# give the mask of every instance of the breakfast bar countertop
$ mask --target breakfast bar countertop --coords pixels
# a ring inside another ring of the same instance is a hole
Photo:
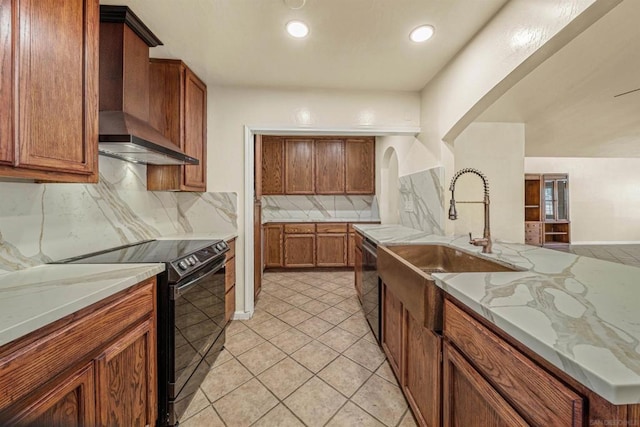
[[[451,237],[436,235],[397,225],[355,225],[356,229],[378,245],[423,244],[441,244],[508,265],[521,271],[514,272],[470,273],[443,273],[433,274],[436,284],[475,312],[507,333],[585,386],[616,405],[640,403],[640,268],[528,245],[493,241],[493,254],[481,254],[481,248],[470,245],[467,236]]]

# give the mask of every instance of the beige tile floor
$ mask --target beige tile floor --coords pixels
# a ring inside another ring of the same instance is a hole
[[[232,321],[228,327],[225,347],[187,409],[180,423],[182,427],[218,426],[416,426],[411,413],[383,353],[376,343],[363,315],[353,288],[353,272],[300,272],[266,273],[254,316],[248,321]]]

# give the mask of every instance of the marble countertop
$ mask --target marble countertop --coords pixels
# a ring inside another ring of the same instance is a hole
[[[150,263],[146,264],[48,264],[17,271],[0,274],[0,345],[3,345],[138,283],[163,271],[166,267],[161,263]],[[187,233],[168,235],[156,238],[159,240],[173,240],[177,239],[196,240],[229,240],[238,236],[236,232],[210,232],[208,233]]]
[[[368,219],[346,218],[309,218],[305,219],[287,218],[279,218],[275,219],[270,219],[263,222],[263,224],[270,223],[322,223],[324,222],[329,223],[371,223],[380,222],[380,219]]]
[[[380,245],[417,244],[443,244],[515,267],[522,271],[493,273],[449,273],[433,274],[436,284],[478,314],[506,332],[576,380],[612,403],[618,405],[640,403],[640,269],[634,267],[528,245],[499,242],[493,244],[493,254],[481,254],[481,248],[470,245],[467,237],[445,237],[395,225],[355,225],[366,237]]]
[[[163,264],[114,264],[98,265],[74,264],[49,264],[0,275],[0,345],[3,345],[101,300],[157,274],[165,270]]]
[[[205,232],[203,233],[185,233],[166,235],[161,237],[157,237],[156,240],[217,240],[219,239],[227,241],[238,237],[237,232]]]

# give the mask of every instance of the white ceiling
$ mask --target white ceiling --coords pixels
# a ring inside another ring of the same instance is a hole
[[[163,42],[165,46],[151,49],[151,57],[181,58],[209,84],[243,86],[417,91],[421,89],[473,36],[499,9],[507,0],[307,0],[301,9],[292,9],[288,5],[304,2],[297,0],[100,0],[101,4],[127,4]],[[436,29],[434,37],[426,43],[416,44],[407,39],[409,32],[420,24],[432,24]],[[293,19],[304,20],[310,27],[309,37],[301,40],[291,38],[284,31],[285,23]]]
[[[526,131],[526,156],[554,157],[640,157],[640,91],[614,98],[618,94],[640,87],[640,24],[640,0],[625,0],[574,40],[545,62],[510,90],[480,117],[478,121],[511,122],[524,122]]]

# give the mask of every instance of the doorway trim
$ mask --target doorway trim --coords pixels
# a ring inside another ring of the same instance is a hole
[[[254,162],[255,158],[254,147],[254,135],[258,134],[265,135],[289,135],[304,136],[311,135],[334,136],[417,136],[420,132],[420,127],[406,127],[402,128],[392,127],[344,128],[312,128],[261,126],[244,125],[244,146],[245,150],[244,175],[244,280],[244,311],[237,311],[233,314],[235,319],[249,319],[253,314],[255,305],[253,290],[254,273],[253,269],[255,260],[253,250],[255,237],[253,231],[254,214],[253,210],[254,188]]]

